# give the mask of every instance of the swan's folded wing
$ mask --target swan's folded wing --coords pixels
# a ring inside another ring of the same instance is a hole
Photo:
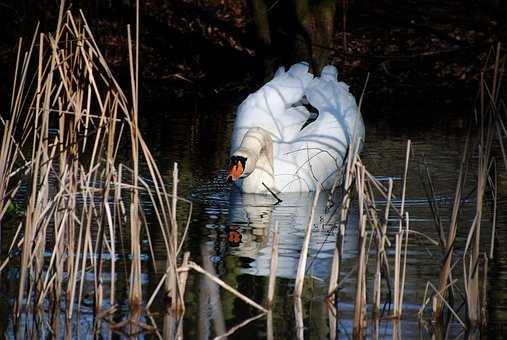
[[[326,70],[327,67],[324,67],[321,78],[314,78],[307,88],[305,94],[310,104],[319,110],[319,112],[326,112],[333,115],[337,120],[346,130],[347,138],[349,142],[353,135],[357,139],[364,139],[364,124],[354,96],[349,91],[349,86],[343,82],[336,81],[336,73],[333,72],[334,68]]]
[[[291,142],[296,139],[302,128],[305,124],[312,116],[312,115],[305,106],[294,106],[285,110],[285,112],[279,116],[279,119],[278,119],[281,130],[281,134],[280,139],[281,142]]]
[[[304,94],[306,88],[311,82],[314,76],[308,70],[308,64],[304,63],[294,64],[286,73],[282,67],[275,74],[274,78],[248,97],[245,101],[247,105],[242,104],[242,112],[249,107],[257,106],[267,111],[267,113],[276,114],[284,111],[283,109],[290,107],[295,103],[301,100]]]
[[[288,71],[284,72],[282,67],[277,71],[273,79],[264,85],[258,92],[263,92],[264,103],[274,107],[278,105],[283,106],[287,108],[291,106],[302,99],[306,88],[311,83],[313,76],[309,71],[309,65],[305,63],[299,63],[290,67]]]
[[[308,72],[308,65],[303,63],[293,65],[286,73],[282,68],[277,71],[274,78],[257,91],[249,95],[237,110],[232,140],[231,150],[235,150],[239,145],[244,135],[249,128],[257,127],[261,127],[268,131],[275,139],[285,139],[285,131],[292,128],[302,120],[301,126],[307,118],[300,118],[301,114],[294,117],[289,116],[287,110],[292,111],[291,106],[301,100],[304,94],[306,86],[312,81],[313,75]],[[308,114],[308,112],[299,110],[303,114]]]
[[[299,164],[298,171],[298,176],[311,178],[316,182],[321,183],[327,188],[332,185],[341,168],[349,145],[353,136],[357,139],[364,137],[364,126],[355,99],[348,90],[348,86],[344,83],[336,81],[335,67],[328,69],[326,74],[319,78],[314,78],[306,88],[305,95],[309,103],[319,111],[319,117],[299,133],[290,146],[294,164]],[[352,132],[355,125],[356,133]]]

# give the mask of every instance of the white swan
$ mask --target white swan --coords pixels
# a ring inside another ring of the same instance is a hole
[[[308,70],[308,63],[294,64],[287,72],[283,67],[276,72],[275,77],[257,91],[249,95],[238,108],[231,143],[231,156],[228,180],[233,181],[245,193],[266,193],[270,190],[276,193],[314,191],[320,184],[324,190],[331,188],[342,167],[349,145],[361,148],[364,137],[364,124],[355,100],[345,83],[337,81],[337,69],[330,65],[324,67],[320,77],[314,77]]]

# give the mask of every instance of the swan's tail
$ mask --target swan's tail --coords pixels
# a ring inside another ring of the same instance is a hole
[[[299,63],[290,67],[287,71],[282,67],[277,70],[272,80],[267,83],[257,91],[248,96],[239,107],[237,111],[233,136],[231,144],[233,150],[239,146],[243,136],[246,132],[248,128],[261,126],[271,133],[272,135],[282,139],[286,133],[285,131],[296,119],[298,128],[304,123],[299,124],[299,118],[287,117],[287,111],[294,104],[301,101],[305,92],[307,86],[312,82],[313,76],[309,71],[309,65],[306,63]]]
[[[320,112],[329,111],[339,116],[342,116],[347,114],[349,110],[356,111],[357,107],[354,97],[350,94],[348,85],[337,80],[338,72],[335,66],[331,65],[327,65],[322,69],[320,77],[313,78],[311,82],[305,89],[305,95],[311,105],[318,109]]]
[[[286,71],[284,66],[279,67],[275,73],[273,79],[285,79],[289,77],[296,79],[300,81],[303,87],[307,86],[313,78],[313,74],[309,73],[309,64],[305,62],[301,62],[293,65]]]
[[[327,65],[323,67],[320,78],[323,80],[330,81],[337,81],[338,72],[335,66],[331,65]]]
[[[283,101],[285,107],[288,107],[297,102],[302,98],[306,88],[311,82],[314,77],[309,71],[309,64],[305,62],[302,62],[292,65],[286,72],[284,67],[280,67],[276,72],[272,80],[263,87],[264,91],[275,92]]]
[[[337,78],[338,72],[335,66],[331,65],[327,65],[322,69],[320,77],[315,77],[307,87],[305,91],[305,95],[309,103],[318,110],[319,115],[324,112],[333,115],[347,131],[347,139],[350,144],[352,137],[356,140],[362,140],[364,137],[364,125],[361,114],[354,97],[349,91],[348,85],[343,82],[339,82]]]
[[[304,88],[310,83],[313,78],[313,73],[312,75],[309,71],[309,64],[305,62],[301,62],[291,66],[287,72],[289,75],[299,80]]]

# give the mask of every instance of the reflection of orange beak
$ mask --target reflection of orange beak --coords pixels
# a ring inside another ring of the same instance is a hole
[[[244,170],[242,165],[241,162],[238,161],[238,162],[230,167],[228,178],[227,177],[228,182],[233,181],[237,181],[240,177],[242,174]]]
[[[241,244],[242,237],[241,233],[236,230],[232,230],[228,232],[227,239],[229,243],[233,246],[239,246],[240,242]]]

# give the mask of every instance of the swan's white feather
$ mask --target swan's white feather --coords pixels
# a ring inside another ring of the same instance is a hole
[[[324,67],[320,77],[314,77],[308,70],[308,65],[304,63],[294,64],[287,72],[281,67],[276,73],[273,79],[248,97],[238,108],[231,143],[231,155],[239,148],[246,132],[251,128],[260,127],[270,133],[273,144],[274,191],[286,192],[314,191],[319,183],[325,189],[331,188],[343,164],[347,149],[353,138],[361,143],[364,138],[364,125],[355,100],[345,83],[337,81],[337,69],[331,65]],[[319,113],[316,120],[301,130],[303,124],[313,115],[302,105],[306,99]],[[265,192],[266,190],[261,184],[252,186],[250,182],[249,187],[242,190],[250,192]],[[243,180],[237,184],[242,185]]]

